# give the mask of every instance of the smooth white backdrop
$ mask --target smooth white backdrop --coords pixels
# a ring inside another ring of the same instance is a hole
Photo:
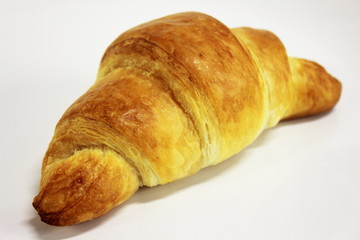
[[[310,240],[326,239],[353,240],[360,239],[360,177],[359,138],[360,66],[358,57],[360,53],[360,2],[356,0],[330,1],[268,1],[264,0],[248,1],[158,1],[68,1],[26,1],[0,0],[0,167],[1,171],[0,220],[0,234],[3,239],[242,239],[259,239]],[[230,27],[247,26],[271,30],[281,38],[287,49],[289,55],[313,60],[318,62],[343,83],[343,94],[340,102],[332,112],[318,116],[284,123],[263,133],[256,142],[237,155],[215,167],[210,167],[189,178],[160,187],[142,189],[128,201],[101,218],[75,226],[59,228],[43,224],[30,204],[39,187],[41,161],[57,121],[68,106],[93,83],[101,56],[107,46],[122,32],[141,23],[166,15],[184,11],[200,11],[214,16]]]

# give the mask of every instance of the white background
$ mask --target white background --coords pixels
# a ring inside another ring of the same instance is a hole
[[[2,239],[240,239],[316,240],[321,239],[360,240],[360,143],[359,138],[360,66],[359,62],[360,46],[360,1],[303,1],[224,1],[172,1],[168,0],[160,1],[27,1],[0,0],[0,167],[1,171],[0,188],[0,235]],[[340,103],[328,114],[284,123],[263,133],[256,142],[237,155],[217,166],[207,168],[192,177],[163,186],[141,190],[128,201],[97,220],[69,227],[52,227],[41,222],[31,203],[38,190],[42,157],[50,140],[56,123],[67,107],[93,83],[103,51],[118,35],[129,28],[161,16],[188,10],[205,12],[217,18],[230,27],[247,26],[271,30],[281,38],[290,56],[301,57],[317,61],[343,83],[343,92]]]

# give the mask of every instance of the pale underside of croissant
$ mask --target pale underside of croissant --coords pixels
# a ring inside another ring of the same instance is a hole
[[[33,204],[44,222],[53,225],[72,225],[99,217],[129,198],[142,186],[150,187],[171,182],[194,174],[204,167],[217,164],[237,153],[255,140],[263,130],[276,125],[280,120],[308,116],[329,110],[337,103],[341,92],[341,84],[316,63],[301,59],[289,58],[280,40],[271,32],[246,28],[230,29],[216,19],[202,13],[188,12],[164,17],[133,28],[122,34],[108,47],[102,58],[96,82],[91,88],[68,108],[56,126],[53,138],[43,159],[42,174],[39,193],[34,199]]]

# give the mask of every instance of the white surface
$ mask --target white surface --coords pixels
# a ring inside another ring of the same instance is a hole
[[[0,141],[1,162],[0,235],[2,239],[245,239],[354,239],[360,239],[360,160],[358,153],[360,148],[359,133],[360,72],[359,57],[360,34],[359,1],[200,1],[143,1],[45,1],[0,1]],[[263,133],[255,143],[239,154],[217,166],[208,168],[189,178],[163,186],[139,191],[131,199],[102,218],[75,226],[62,228],[49,226],[41,222],[31,203],[37,192],[39,184],[41,160],[52,134],[55,124],[67,107],[91,85],[95,78],[99,61],[104,50],[117,35],[131,27],[158,17],[186,10],[200,11],[212,15],[231,27],[249,26],[271,30],[279,36],[287,48],[289,55],[311,59],[320,63],[343,83],[343,94],[340,102],[334,110],[327,114],[307,119],[283,123],[276,127]]]

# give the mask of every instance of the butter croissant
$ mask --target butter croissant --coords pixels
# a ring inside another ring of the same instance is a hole
[[[281,120],[308,116],[329,110],[337,103],[341,92],[341,84],[318,64],[307,60],[288,57],[281,41],[271,32],[246,28],[230,29],[216,19],[202,13],[188,12],[164,17],[133,28],[120,35],[107,49],[102,58],[96,82],[90,89],[70,106],[57,124],[54,134],[43,160],[41,181],[39,194],[34,198],[33,205],[44,222],[53,225],[72,225],[99,217],[129,198],[142,186],[150,187],[171,182],[189,176],[208,166],[217,164],[237,153],[255,140],[264,129],[274,126]]]

